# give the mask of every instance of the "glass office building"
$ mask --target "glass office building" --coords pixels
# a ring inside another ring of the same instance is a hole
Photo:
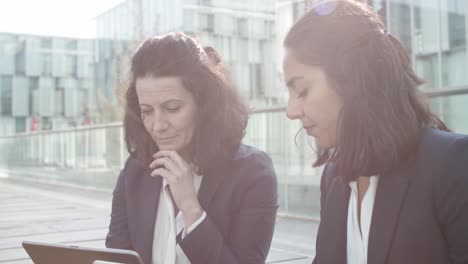
[[[125,81],[128,71],[128,63],[131,53],[143,39],[173,31],[182,31],[195,36],[201,40],[204,45],[210,45],[215,47],[229,66],[240,91],[255,107],[280,104],[281,94],[277,93],[279,84],[275,69],[275,62],[273,58],[275,8],[274,1],[266,0],[202,0],[128,0],[100,15],[96,18],[97,26],[97,45],[96,64],[97,87],[111,101],[116,101],[115,90],[122,91],[125,87]]]
[[[33,126],[33,118],[38,118],[37,124],[42,129],[51,129],[79,125],[83,120],[86,111],[90,110],[94,104],[93,76],[92,65],[94,44],[93,40],[5,33],[0,33],[0,123],[0,135],[30,131]]]

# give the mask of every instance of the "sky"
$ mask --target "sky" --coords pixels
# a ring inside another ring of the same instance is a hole
[[[79,38],[94,38],[96,35],[96,28],[94,18],[112,7],[124,1],[122,0],[0,0],[0,32],[9,32],[27,34],[61,36]]]

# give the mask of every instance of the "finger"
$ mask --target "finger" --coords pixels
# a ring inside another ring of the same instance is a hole
[[[163,178],[168,182],[173,182],[173,180],[175,177],[175,175],[166,169],[162,168],[158,168],[160,169],[155,169],[150,175],[154,177],[159,176]]]
[[[150,164],[149,167],[150,169],[154,169],[158,168],[158,165],[155,161],[154,159]]]
[[[154,158],[156,159],[152,161],[149,166],[152,169],[157,169],[155,168],[163,166],[167,163],[171,162],[171,158],[167,156],[160,156],[162,157]]]
[[[154,154],[153,153],[153,157],[154,159],[165,156],[170,156],[170,152],[171,153],[176,151],[170,150],[160,150]]]
[[[155,159],[162,156],[168,156],[178,164],[181,168],[188,167],[188,165],[186,161],[175,151],[166,150],[163,150],[159,151],[154,155],[153,156]]]
[[[161,167],[162,166],[166,169],[177,175],[180,175],[182,171],[174,161],[169,157],[163,157],[155,160],[151,163],[157,165],[153,168]]]
[[[150,169],[154,169],[164,166],[160,164],[154,160],[150,163],[149,167]]]
[[[153,156],[154,160],[156,160],[160,158],[164,158],[165,157],[173,159],[172,158],[168,153],[173,152],[171,151],[164,152],[158,151],[158,152],[152,155],[152,158]],[[150,168],[155,167],[153,168],[157,167],[153,164],[154,162],[154,161],[150,164]]]

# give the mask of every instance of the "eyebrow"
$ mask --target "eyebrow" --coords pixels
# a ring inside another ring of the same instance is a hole
[[[165,101],[160,105],[166,106],[165,105],[172,103],[178,103],[183,104],[184,102],[183,100],[177,99],[169,99]],[[153,108],[153,106],[149,104],[145,103],[139,104],[140,107],[144,106],[148,107]]]
[[[291,78],[287,81],[286,85],[289,87],[293,87],[295,82],[298,80],[304,79],[304,77],[302,76],[295,76]]]
[[[180,104],[180,105],[184,104],[184,101],[179,99],[170,99],[165,101],[160,105],[167,106],[168,104],[175,103]]]
[[[152,106],[148,104],[139,104],[140,108],[143,107],[143,106],[152,108]]]

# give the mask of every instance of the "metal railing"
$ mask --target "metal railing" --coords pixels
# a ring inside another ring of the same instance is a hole
[[[0,136],[0,175],[6,175],[13,179],[29,180],[77,185],[81,187],[102,189],[110,191],[113,187],[118,174],[128,156],[124,140],[124,132],[122,122],[108,124],[87,126],[57,130],[22,133],[6,136]],[[250,109],[250,118],[244,142],[267,152],[272,158],[278,178],[279,186],[280,214],[311,219],[318,219],[319,211],[319,187],[321,168],[312,168],[311,164],[315,156],[310,150],[306,135],[302,134],[296,137],[297,132],[300,128],[300,122],[292,122],[286,119],[284,106]],[[434,102],[451,98],[463,98],[461,108],[468,108],[468,87],[460,87],[452,89],[434,90],[426,91],[427,96]],[[456,113],[465,117],[467,130],[462,132],[468,133],[468,114],[462,113]],[[453,126],[464,122],[458,122],[455,118]]]

